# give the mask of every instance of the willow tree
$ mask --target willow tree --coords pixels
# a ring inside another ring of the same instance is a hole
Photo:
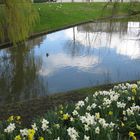
[[[31,32],[33,25],[35,25],[35,24],[38,19],[39,18],[38,13],[33,6],[33,5],[31,0],[2,0],[3,5],[2,3],[0,6],[0,42],[9,41],[14,43],[15,44],[20,41],[26,40]]]

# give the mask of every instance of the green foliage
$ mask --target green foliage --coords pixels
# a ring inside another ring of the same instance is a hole
[[[0,20],[0,41],[3,41],[8,40],[14,43],[15,44],[20,41],[22,41],[26,39],[29,35],[33,26],[38,19],[38,17],[39,17],[37,12],[32,6],[32,4],[30,0],[20,0],[20,3],[19,0],[5,0],[3,5],[1,7]]]

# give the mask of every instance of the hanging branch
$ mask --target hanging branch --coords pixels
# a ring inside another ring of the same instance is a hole
[[[0,40],[1,42],[6,40],[11,42],[14,44],[15,44],[20,41],[23,41],[27,39],[30,33],[32,28],[35,24],[39,17],[38,13],[33,6],[31,0],[4,0],[3,3],[3,5],[1,5],[0,10],[2,11],[0,15]]]

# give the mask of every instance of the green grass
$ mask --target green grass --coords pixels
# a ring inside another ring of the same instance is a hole
[[[40,20],[34,28],[33,33],[44,32],[56,30],[61,29],[68,26],[81,23],[84,22],[102,18],[106,17],[110,17],[112,14],[112,10],[113,4],[109,4],[109,5],[104,11],[103,9],[106,3],[63,3],[60,9],[59,6],[62,4],[54,3],[49,3],[51,4],[45,3],[41,3],[39,4],[34,4],[35,8],[39,11],[40,16]],[[127,3],[122,3],[124,4],[119,4],[119,11],[118,9],[115,13],[116,16],[124,15],[127,15],[129,11],[129,4]],[[140,9],[140,3],[138,3],[135,8],[135,10],[136,10]],[[40,10],[37,9],[41,8],[40,9]]]

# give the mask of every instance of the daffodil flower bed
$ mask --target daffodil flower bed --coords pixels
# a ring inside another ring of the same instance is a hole
[[[51,111],[47,112],[45,116],[41,118],[36,118],[32,123],[31,128],[26,128],[22,127],[22,123],[19,121],[21,120],[20,116],[11,116],[8,120],[0,122],[0,140],[139,140],[140,138],[140,82],[137,82],[137,84],[130,84],[128,83],[124,84],[120,84],[116,86],[112,89],[108,91],[100,91],[96,92],[85,98],[86,99],[75,104],[71,104],[64,106],[59,106],[55,111]]]

